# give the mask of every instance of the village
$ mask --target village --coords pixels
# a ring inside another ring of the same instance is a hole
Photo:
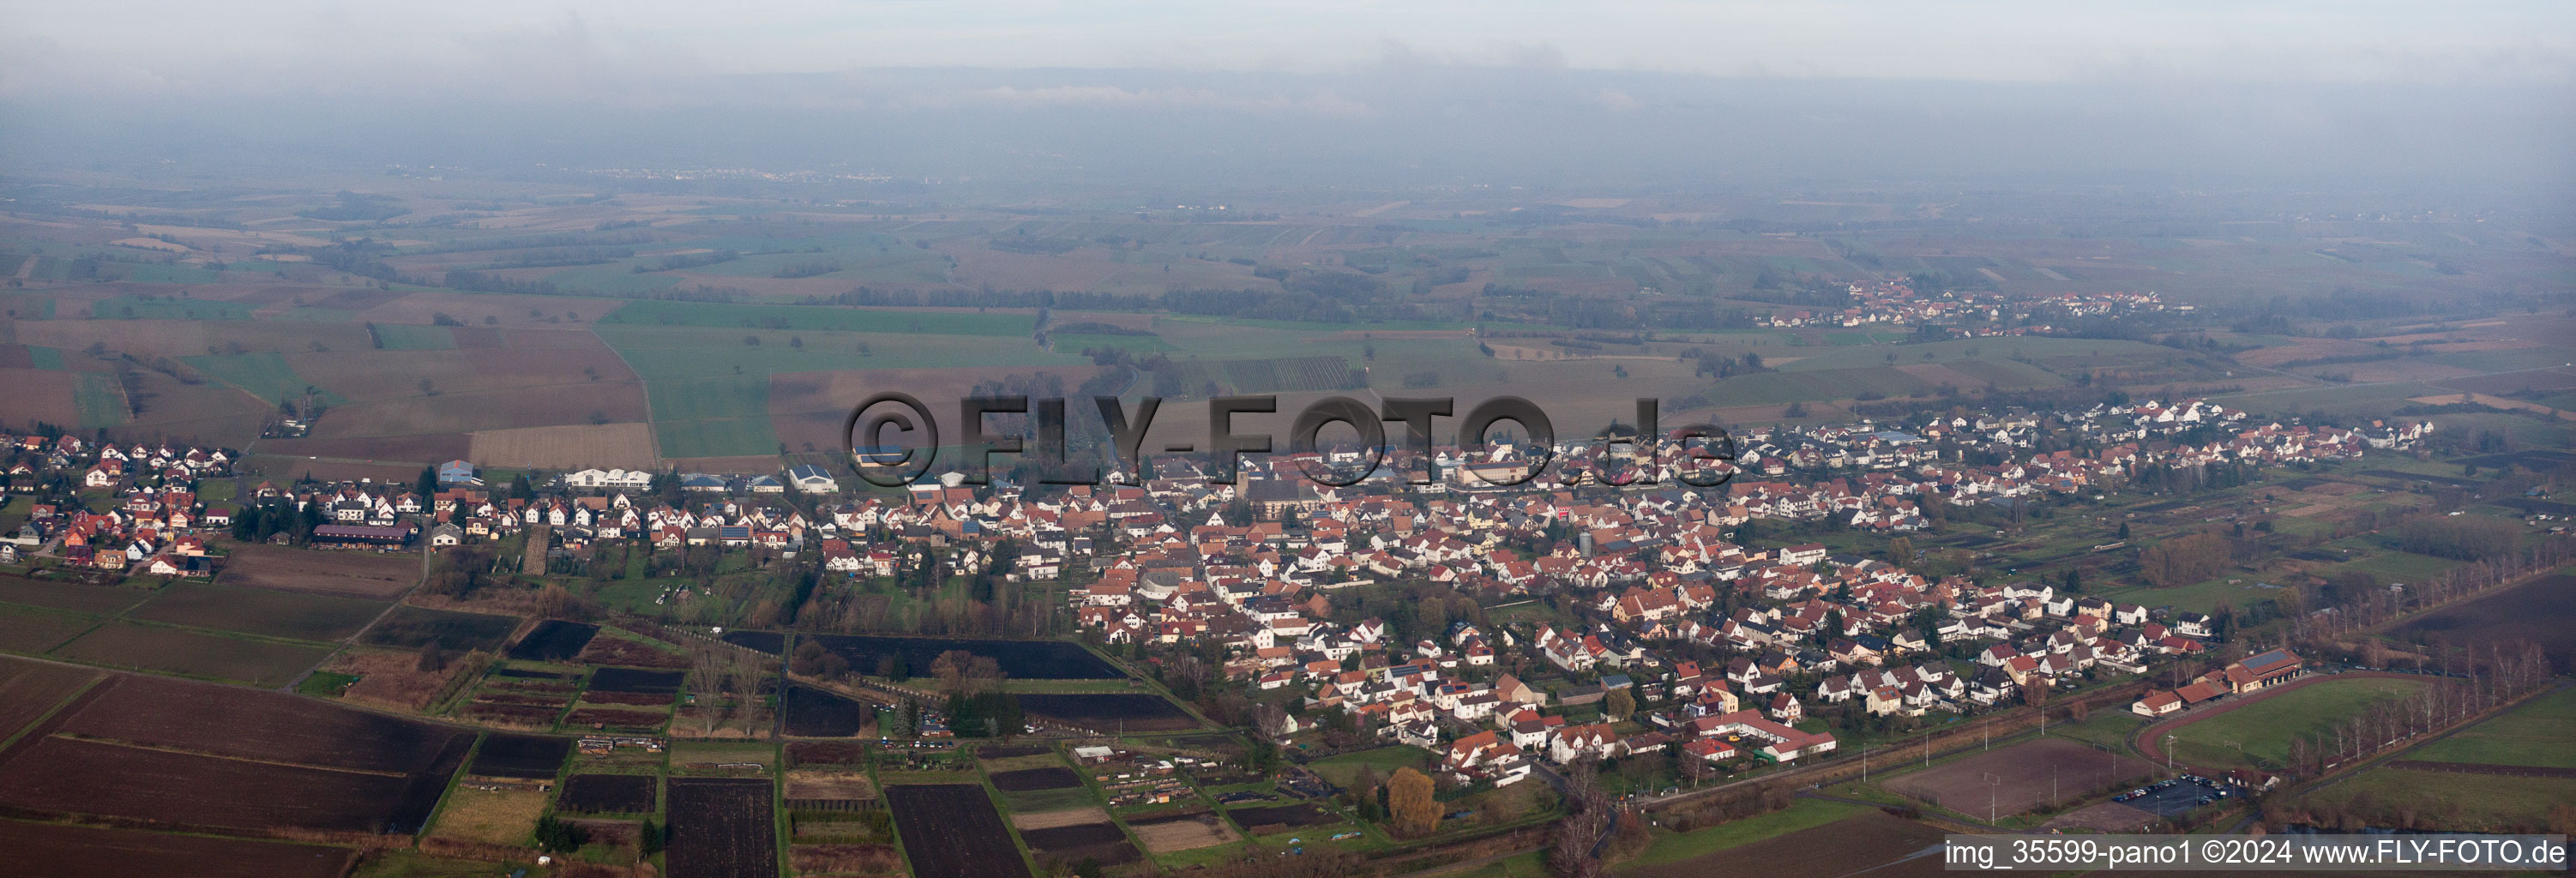
[[[2175,472],[2335,461],[2414,444],[2431,425],[2373,423],[2358,429],[2263,422],[2201,400],[2045,412],[1935,413],[1901,422],[1755,429],[1735,438],[1731,461],[1601,439],[1545,450],[1556,466],[1535,474],[1538,448],[1397,454],[1349,487],[1317,485],[1298,470],[1365,463],[1366,449],[1248,459],[1232,483],[1209,481],[1192,461],[1163,461],[1140,485],[1075,486],[1046,497],[1004,482],[982,489],[931,480],[900,495],[844,495],[840,482],[817,466],[751,476],[591,469],[492,487],[464,460],[441,465],[420,486],[257,482],[230,503],[200,503],[191,486],[227,477],[227,451],[90,445],[71,438],[15,440],[21,491],[60,474],[114,500],[98,511],[38,502],[1,551],[63,565],[154,576],[210,576],[212,535],[359,550],[436,549],[529,536],[555,552],[584,552],[600,544],[758,551],[807,561],[848,581],[892,576],[935,555],[952,571],[999,570],[1018,582],[1068,581],[1063,596],[1078,628],[1104,647],[1224,649],[1223,675],[1265,696],[1294,691],[1300,711],[1267,713],[1262,734],[1286,739],[1330,721],[1439,753],[1452,782],[1509,785],[1544,767],[1667,749],[1712,770],[1733,772],[1834,752],[1838,738],[1810,709],[1895,721],[1991,709],[2106,675],[2140,676],[2168,657],[2201,655],[2219,633],[2212,618],[2068,594],[2043,581],[1983,582],[1802,544],[1759,546],[1762,521],[1906,535],[1956,507],[2015,510]],[[1430,632],[1334,612],[1339,591],[1414,580],[1497,603],[1548,596],[1569,611],[1552,621],[1453,625]],[[2154,693],[2134,709],[2155,716],[2291,672],[2295,659]]]
[[[1979,337],[2053,333],[2058,329],[2045,321],[2165,311],[2170,307],[2155,293],[2108,292],[2018,296],[1975,290],[1943,290],[1936,293],[1918,292],[1911,280],[1900,278],[1845,285],[1852,304],[1838,309],[1784,309],[1765,318],[1763,325],[1778,328],[1886,326],[1947,337]],[[2192,305],[2171,305],[2176,312],[2189,312]]]

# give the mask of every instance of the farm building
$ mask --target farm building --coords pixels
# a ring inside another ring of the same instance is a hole
[[[323,548],[396,548],[406,545],[418,530],[412,526],[332,525],[315,526],[311,536],[311,545]]]
[[[476,475],[475,467],[469,461],[453,460],[438,466],[436,473],[437,482],[442,486],[479,486],[483,483]]]
[[[808,494],[827,493],[836,493],[841,489],[836,480],[822,467],[808,464],[791,467],[786,473],[787,479],[799,492]]]
[[[573,488],[608,490],[644,490],[650,487],[653,475],[650,471],[617,469],[594,469],[583,469],[563,476],[565,486]]]

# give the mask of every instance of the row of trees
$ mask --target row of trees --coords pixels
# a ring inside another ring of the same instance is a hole
[[[2407,745],[2412,740],[2551,685],[2553,678],[2548,660],[2538,644],[2524,641],[2509,645],[2489,644],[2481,654],[2473,654],[2474,667],[2469,680],[2434,684],[2405,697],[2378,701],[2318,734],[2293,740],[2289,749],[2287,771],[2300,776],[2314,776],[2343,763]]]
[[[2454,600],[2576,560],[2576,541],[2555,537],[2494,558],[2469,563],[2406,585],[2403,592],[2377,588],[2351,588],[2352,583],[2339,583],[2332,593],[2336,601],[2317,601],[2322,609],[2334,609],[2333,613],[2297,613],[2284,608],[2289,617],[2292,641],[2311,644],[2330,642],[2346,634],[2380,625],[2406,612]]]

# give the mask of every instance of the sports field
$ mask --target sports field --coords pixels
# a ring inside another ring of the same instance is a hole
[[[2175,757],[2180,762],[2209,767],[2261,767],[2282,765],[2286,760],[2292,739],[2330,733],[2334,725],[2377,701],[2402,697],[2429,685],[2425,680],[2379,677],[2357,677],[2341,679],[2322,679],[2260,698],[2173,730]]]

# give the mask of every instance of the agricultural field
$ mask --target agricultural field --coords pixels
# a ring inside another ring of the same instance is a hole
[[[419,581],[423,564],[417,554],[310,550],[261,545],[240,547],[230,556],[218,582],[224,585],[267,588],[382,600],[400,596]]]
[[[2576,667],[2576,626],[2565,621],[2576,616],[2576,575],[2558,573],[2411,619],[2390,633],[2399,640],[2428,643],[2462,640],[2529,640],[2540,644],[2557,670],[2563,673]]]
[[[670,874],[714,878],[773,878],[779,871],[771,781],[766,779],[674,777],[668,781],[669,836],[665,850]]]
[[[1146,693],[1057,694],[1052,693],[1024,693],[1017,696],[1025,713],[1099,731],[1173,731],[1198,727],[1199,721],[1161,695]]]
[[[599,632],[599,626],[551,619],[540,622],[509,649],[508,658],[519,661],[560,661],[571,659],[580,654]]]
[[[0,615],[0,650],[33,654],[43,654],[100,623],[100,617],[27,608],[12,607]]]
[[[567,778],[558,797],[556,806],[559,810],[583,813],[652,813],[657,810],[659,779],[651,775],[576,774]]]
[[[2576,770],[2576,724],[2576,689],[2564,688],[2408,752],[2404,758],[2412,760],[2503,766],[2525,766]]]
[[[517,469],[652,468],[656,461],[653,427],[642,423],[608,423],[473,431],[465,458],[480,466]]]
[[[789,684],[782,699],[785,730],[788,735],[799,737],[850,737],[858,734],[873,716],[874,708],[859,701],[803,684]]]
[[[547,793],[531,790],[507,789],[483,789],[468,785],[460,785],[449,793],[428,836],[494,845],[525,845],[548,803]]]
[[[484,736],[468,768],[469,774],[485,777],[517,779],[553,779],[571,753],[573,742],[571,738],[544,736],[491,733]]]
[[[115,614],[141,603],[152,595],[153,591],[118,585],[106,585],[51,578],[34,578],[12,574],[0,574],[0,602],[97,614]]]
[[[2296,806],[2320,824],[2358,829],[2365,826],[2400,827],[2437,827],[2448,830],[2496,832],[2541,831],[2547,824],[2551,807],[2576,800],[2576,778],[2504,776],[2490,774],[2415,770],[2379,766],[2297,799]]]
[[[1937,849],[1942,837],[1941,830],[1858,806],[1843,805],[1840,811],[1824,807],[1843,803],[1803,802],[1791,809],[1670,838],[1660,837],[1646,854],[1618,873],[1639,878],[1681,878],[1714,874],[1781,875],[1849,875],[1863,872],[1875,878],[1930,877],[1947,874],[1939,857],[1918,856],[1927,849]]]
[[[342,878],[358,855],[354,849],[287,842],[162,833],[139,830],[0,820],[0,850],[7,850],[11,868],[32,876],[190,875],[205,878]]]
[[[893,813],[914,878],[1025,878],[1031,873],[1009,831],[981,786],[963,784],[895,785],[883,791]]]
[[[330,647],[254,639],[115,620],[53,650],[52,656],[111,667],[144,670],[191,677],[241,682],[264,687],[283,685],[332,654]]]
[[[286,829],[357,832],[412,831],[425,821],[472,743],[472,733],[359,711],[288,695],[153,678],[120,676],[94,689],[0,756],[0,804],[42,812],[73,813],[192,826],[263,830]]]
[[[880,658],[899,654],[906,666],[917,673],[929,670],[942,652],[964,649],[980,657],[993,657],[1008,678],[1029,680],[1090,679],[1123,679],[1124,673],[1076,643],[1056,641],[1006,640],[823,634],[809,637],[849,662],[851,667],[867,673],[879,667]]]
[[[288,592],[183,581],[165,588],[150,601],[125,614],[130,619],[310,641],[335,641],[353,636],[388,609],[388,604],[307,593]]]
[[[405,605],[395,607],[366,631],[360,641],[366,644],[398,649],[415,649],[430,643],[438,643],[442,649],[460,651],[473,650],[496,651],[522,622],[518,617],[429,609]]]
[[[1211,810],[1193,813],[1129,819],[1127,823],[1132,828],[1139,843],[1154,854],[1163,855],[1233,844],[1243,837],[1226,821]]]
[[[0,741],[5,741],[96,681],[101,674],[90,670],[0,656]]]
[[[2285,764],[2291,740],[2323,732],[2372,703],[2405,696],[2429,684],[2424,680],[2386,677],[2329,677],[2298,681],[2277,691],[2263,691],[2235,706],[2166,731],[2173,735],[2176,760],[2202,767],[2264,767]]]

